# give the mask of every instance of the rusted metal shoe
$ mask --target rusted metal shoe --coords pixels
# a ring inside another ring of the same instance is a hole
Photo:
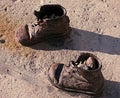
[[[102,94],[104,86],[104,79],[101,70],[102,66],[100,61],[95,55],[88,53],[82,53],[76,61],[70,61],[69,65],[65,65],[60,63],[53,63],[50,68],[49,71],[48,76],[51,83],[55,86],[63,90],[71,91],[74,92],[78,92],[93,95],[97,96]]]
[[[19,28],[15,33],[16,40],[22,44],[23,45],[28,45],[26,46],[30,45],[35,44],[42,41],[48,41],[52,40],[53,41],[60,40],[64,40],[68,37],[69,37],[71,29],[69,25],[70,19],[69,21],[69,17],[65,14],[67,13],[65,8],[60,5],[53,4],[51,5],[45,5],[41,6],[40,11],[34,11],[34,15],[37,17],[37,21],[36,22],[27,24]]]

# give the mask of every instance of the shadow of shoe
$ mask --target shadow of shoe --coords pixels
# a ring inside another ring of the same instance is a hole
[[[52,50],[58,50],[63,49],[74,50],[89,51],[93,51],[106,53],[111,54],[120,55],[120,38],[112,37],[113,36],[99,34],[92,32],[87,31],[74,28],[72,28],[72,31],[71,38],[66,40],[64,44],[63,43],[62,41],[56,41],[52,42],[54,43],[53,46],[49,45],[50,42],[45,43],[41,43],[31,46],[30,47],[37,50],[49,50],[47,51]],[[54,44],[56,44],[56,48],[54,45]]]
[[[92,32],[87,31],[73,28],[72,43],[70,46],[71,49],[74,50],[78,50],[91,51],[104,52],[102,53],[115,54],[120,55],[120,38],[116,38],[108,35],[103,35]]]
[[[102,98],[120,98],[120,82],[115,81],[105,80],[105,86],[104,93]]]

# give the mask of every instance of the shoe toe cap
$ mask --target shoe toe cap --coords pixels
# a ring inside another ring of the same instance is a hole
[[[15,36],[16,40],[22,44],[27,43],[25,42],[29,40],[28,27],[27,25],[23,26],[22,26],[15,32]]]

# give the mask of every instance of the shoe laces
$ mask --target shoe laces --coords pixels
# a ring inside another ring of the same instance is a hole
[[[32,23],[32,27],[34,27],[38,25],[39,25],[39,21],[36,21]]]
[[[71,60],[69,63],[69,66],[76,67],[77,67],[77,63],[75,61]]]

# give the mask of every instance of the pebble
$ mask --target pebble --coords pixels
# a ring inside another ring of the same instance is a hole
[[[5,43],[5,40],[3,38],[1,41],[0,39],[0,43]]]

